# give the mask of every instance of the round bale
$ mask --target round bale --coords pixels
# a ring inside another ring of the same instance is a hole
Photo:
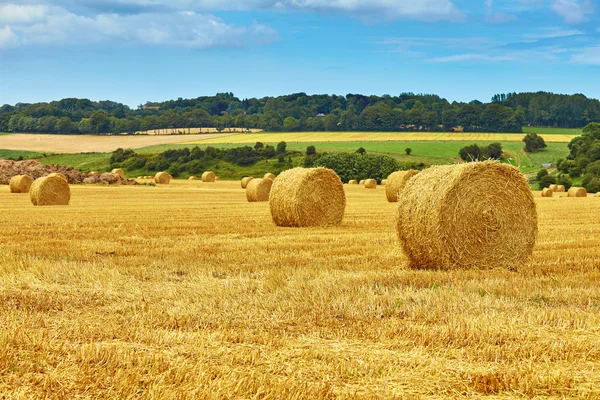
[[[155,183],[160,184],[169,184],[171,179],[168,173],[164,172],[158,172],[154,177],[154,179]]]
[[[398,195],[404,186],[412,177],[416,175],[420,171],[414,170],[409,170],[407,171],[398,171],[391,173],[388,177],[386,181],[386,195],[388,202],[398,202]]]
[[[387,183],[387,179],[383,179],[381,182],[382,185],[386,185]]]
[[[63,179],[68,182],[68,179],[64,174],[60,173],[50,173],[50,174],[46,176],[51,177],[58,177]]]
[[[215,181],[220,181],[220,177],[216,176],[215,179]]]
[[[119,168],[116,168],[112,170],[111,173],[120,175],[123,179],[125,176],[125,174],[123,169]]]
[[[13,176],[10,180],[9,185],[11,193],[28,193],[30,189],[32,183],[32,179],[27,175],[19,175]]]
[[[274,182],[269,199],[271,215],[276,225],[287,227],[300,227],[338,225],[342,222],[346,203],[345,194],[342,182],[339,177],[333,170],[325,168],[294,168],[281,173]]]
[[[249,182],[254,179],[251,175],[250,177],[243,177],[241,181],[241,188],[246,189]]]
[[[553,190],[552,190],[549,188],[544,188],[541,192],[541,196],[544,197],[553,197]]]
[[[563,185],[557,185],[556,188],[555,192],[565,192],[565,186]]]
[[[364,185],[365,180],[364,179],[359,181],[359,185]]]
[[[215,174],[211,171],[207,171],[203,173],[201,178],[202,180],[202,182],[215,182],[215,178],[216,178]]]
[[[549,185],[548,189],[553,192],[557,192],[557,186],[559,185],[554,184],[550,184],[552,185]]]
[[[364,187],[368,189],[373,189],[377,187],[377,181],[374,179],[368,179],[364,181]]]
[[[191,176],[187,179],[190,180],[197,180],[199,179],[195,176]]]
[[[600,197],[600,192],[597,192],[594,197]]]
[[[275,174],[271,173],[266,173],[263,178],[266,179],[268,179],[275,180],[276,176]]]
[[[352,180],[351,180],[347,183],[350,185],[357,185],[358,183],[358,181],[354,179]]]
[[[247,184],[246,191],[246,195],[248,202],[264,202],[269,201],[269,197],[273,183],[273,180],[269,179],[253,179]]]
[[[412,268],[440,269],[512,267],[524,264],[531,256],[537,233],[537,213],[532,193],[525,178],[518,169],[509,165],[491,161],[435,166],[423,171],[409,180],[398,196],[399,206],[397,232],[404,252],[408,257]]]
[[[30,198],[34,206],[55,205],[68,205],[70,200],[70,188],[68,182],[64,179],[56,175],[52,176],[48,176],[39,178],[32,183],[30,190]]]
[[[581,187],[572,187],[568,190],[567,195],[567,197],[587,197],[587,192],[585,188]]]

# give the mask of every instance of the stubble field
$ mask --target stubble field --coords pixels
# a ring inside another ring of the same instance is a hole
[[[285,398],[598,398],[600,394],[600,218],[600,198],[538,198],[539,236],[531,264],[518,269],[439,271],[409,270],[394,233],[396,204],[386,203],[383,187],[372,190],[346,185],[347,207],[343,225],[331,228],[276,228],[271,221],[267,203],[247,203],[238,182],[178,182],[162,187],[72,187],[72,201],[69,207],[33,207],[27,195],[10,195],[6,186],[0,188],[0,398],[257,398],[262,399]]]

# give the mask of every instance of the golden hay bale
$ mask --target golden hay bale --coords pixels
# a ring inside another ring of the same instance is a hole
[[[541,193],[541,196],[544,197],[553,197],[553,190],[552,190],[549,188],[544,188]]]
[[[64,174],[60,173],[51,173],[46,176],[51,177],[59,177],[63,179],[68,182],[68,180],[66,176]]]
[[[248,202],[264,202],[269,201],[269,196],[273,184],[273,180],[269,179],[253,179],[247,184],[246,191],[246,195]]]
[[[164,172],[158,172],[154,177],[154,179],[155,183],[160,184],[169,184],[171,179],[168,173]]]
[[[9,185],[11,193],[28,193],[30,189],[32,183],[32,179],[27,175],[19,175],[13,176],[10,180]]]
[[[415,170],[410,170],[406,171],[398,171],[391,173],[388,177],[386,181],[386,195],[388,202],[397,202],[399,193],[407,182],[413,177],[418,174],[419,171]]]
[[[568,190],[567,195],[567,197],[587,197],[587,192],[585,188],[581,187],[572,187]]]
[[[215,174],[211,171],[207,171],[203,173],[201,178],[203,182],[215,182],[215,178],[216,178]]]
[[[220,181],[220,177],[216,176],[215,179],[215,181]]]
[[[556,192],[557,190],[557,186],[556,184],[553,184],[549,185],[548,189],[553,192]]]
[[[597,192],[594,197],[600,197],[600,192]]]
[[[364,185],[365,180],[364,179],[359,181],[359,185]]]
[[[338,176],[333,170],[325,168],[294,168],[281,173],[274,182],[269,199],[271,215],[275,224],[279,226],[296,227],[338,225],[342,222],[346,203],[345,194],[342,182]]]
[[[348,184],[353,185],[357,185],[358,183],[358,181],[354,179],[352,181],[351,179],[348,183]]]
[[[88,174],[91,176],[97,176],[101,175],[99,173],[95,171],[92,171]]]
[[[382,185],[386,185],[387,183],[387,179],[383,179],[381,182]]]
[[[191,176],[187,179],[190,180],[197,180],[199,179],[195,176]]]
[[[557,192],[565,192],[565,186],[563,185],[557,185],[556,190],[553,191]]]
[[[56,175],[52,176],[48,176],[36,179],[32,184],[30,190],[30,198],[33,204],[37,206],[50,205],[68,205],[70,200],[70,188],[68,182],[59,176]]]
[[[250,181],[254,179],[255,178],[251,176],[249,177],[243,177],[241,181],[241,188],[245,189]]]
[[[526,262],[532,253],[537,233],[537,213],[532,193],[525,178],[518,169],[509,165],[491,161],[435,166],[423,171],[409,180],[398,196],[399,208],[397,231],[404,252],[409,258],[411,267],[438,269],[448,269],[464,267],[487,268],[517,266]]]
[[[377,186],[377,181],[374,179],[368,179],[364,181],[364,187],[370,189],[376,188]]]
[[[275,180],[276,176],[275,174],[271,173],[266,173],[263,178],[266,179],[268,179]]]
[[[111,171],[111,173],[120,175],[120,176],[124,178],[125,176],[124,170],[120,168],[116,168]]]

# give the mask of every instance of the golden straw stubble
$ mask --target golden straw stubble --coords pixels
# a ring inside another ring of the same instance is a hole
[[[283,172],[275,179],[269,199],[271,215],[275,224],[284,227],[301,227],[339,225],[342,221],[345,211],[346,199],[343,184],[339,177],[333,170],[326,168],[294,168]]]
[[[32,184],[32,179],[27,175],[19,175],[13,176],[10,180],[9,185],[11,193],[28,193]]]
[[[246,197],[249,202],[264,202],[269,201],[269,197],[271,189],[273,184],[273,180],[269,179],[253,179],[247,184],[246,191]]]
[[[37,206],[52,205],[68,205],[70,200],[70,187],[67,181],[61,177],[56,175],[52,176],[48,176],[36,179],[32,184],[30,190],[30,198],[33,204]]]
[[[452,165],[434,166],[423,171],[408,181],[399,195],[399,207],[397,231],[403,250],[410,260],[410,267],[435,269],[516,267],[527,262],[532,253],[537,233],[537,215],[533,195],[524,176],[515,167],[491,161]]]

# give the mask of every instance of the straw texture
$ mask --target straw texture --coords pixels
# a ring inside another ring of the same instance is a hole
[[[52,205],[68,205],[70,198],[70,188],[68,182],[59,176],[48,176],[36,179],[32,184],[30,190],[30,198],[33,204],[37,206]]]
[[[565,192],[565,186],[563,185],[556,185],[556,190],[553,191],[557,192]]]
[[[357,185],[358,183],[358,181],[354,179],[352,180],[351,180],[347,183],[350,185]]]
[[[158,172],[154,177],[154,179],[155,183],[160,184],[169,184],[171,179],[169,174],[165,172]]]
[[[554,191],[549,188],[544,188],[541,192],[541,196],[544,197],[553,197],[553,196]]]
[[[567,197],[587,197],[587,192],[585,188],[581,187],[572,187],[568,190],[567,195]]]
[[[202,182],[215,182],[216,176],[213,171],[207,171],[203,173],[201,178],[202,180]]]
[[[373,189],[377,187],[377,181],[374,179],[366,179],[364,182],[364,187],[369,189]]]
[[[273,184],[273,180],[269,179],[252,179],[248,184],[246,188],[246,195],[248,202],[264,202],[269,201],[269,196]]]
[[[275,180],[276,176],[275,174],[271,173],[266,173],[263,178],[266,179],[268,179]]]
[[[254,179],[255,178],[251,176],[249,177],[243,177],[241,181],[241,188],[245,189],[250,181]]]
[[[404,186],[412,177],[416,175],[420,171],[414,170],[410,170],[406,171],[397,171],[390,174],[386,180],[386,195],[388,202],[398,202],[398,194]]]
[[[32,179],[27,175],[19,175],[13,176],[10,180],[9,185],[11,193],[28,193],[30,189],[32,183]]]
[[[120,175],[122,177],[126,176],[125,175],[124,170],[120,168],[116,168],[111,171],[111,173]]]

